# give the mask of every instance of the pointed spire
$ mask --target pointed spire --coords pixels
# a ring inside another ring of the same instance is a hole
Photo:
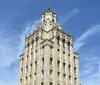
[[[55,14],[50,8],[50,6],[45,12],[49,13],[50,12],[54,13]]]

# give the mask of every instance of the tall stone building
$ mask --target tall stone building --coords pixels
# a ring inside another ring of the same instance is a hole
[[[66,33],[62,30],[61,26],[56,23],[56,13],[54,13],[49,7],[44,13],[42,16],[42,22],[37,28],[34,32],[27,37],[25,39],[25,47],[24,52],[20,57],[19,72],[18,85],[79,85],[79,65],[78,60],[79,62],[78,54],[74,52],[73,47],[73,37],[67,33]]]

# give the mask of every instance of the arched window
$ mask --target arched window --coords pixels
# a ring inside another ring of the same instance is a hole
[[[59,46],[60,37],[58,35],[57,39],[57,43]]]

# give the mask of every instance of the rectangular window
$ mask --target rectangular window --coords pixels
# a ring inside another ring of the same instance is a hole
[[[22,85],[22,79],[20,79],[20,84]]]
[[[36,72],[34,74],[36,77]]]
[[[35,68],[37,68],[37,61],[35,61]]]
[[[60,61],[57,61],[57,66],[60,67]]]
[[[74,67],[74,72],[76,75],[76,67]]]
[[[54,71],[50,70],[50,77],[52,77],[52,72]]]
[[[76,63],[76,57],[74,55],[74,63]]]
[[[71,70],[71,65],[68,65],[68,68],[70,72]]]
[[[27,83],[27,77],[25,78],[26,80]]]
[[[23,63],[24,59],[22,57],[22,65],[23,67]]]
[[[44,85],[43,81],[41,84],[42,85]]]
[[[27,64],[29,60],[29,56],[27,54]]]
[[[63,74],[63,78],[65,79],[66,78],[66,74]]]
[[[52,85],[52,82],[50,82],[50,85]]]
[[[69,82],[71,80],[71,76],[69,76]]]
[[[57,72],[58,80],[60,77],[60,72]]]
[[[26,66],[26,72],[28,72],[28,66]]]
[[[23,68],[21,68],[21,74],[23,74]]]
[[[31,50],[31,56],[33,56],[33,52]]]
[[[65,63],[63,63],[63,68],[65,71]]]
[[[32,77],[30,74],[30,81]]]
[[[42,75],[44,75],[44,70],[42,70]]]
[[[44,65],[44,58],[42,58],[42,65]]]
[[[50,58],[50,65],[52,65],[52,62],[53,58]]]
[[[76,85],[76,80],[78,79],[74,78],[74,81],[75,85]]]
[[[32,64],[30,64],[30,68],[32,71]]]

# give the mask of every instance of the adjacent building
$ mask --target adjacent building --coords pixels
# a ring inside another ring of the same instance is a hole
[[[20,56],[19,66],[18,85],[79,85],[79,59],[78,55],[73,49],[73,37],[67,33],[65,33],[60,25],[56,23],[56,13],[54,13],[49,7],[44,13],[42,16],[42,21],[40,25],[38,25],[37,30],[33,31],[29,36],[25,38],[25,46],[24,53],[21,55]]]

